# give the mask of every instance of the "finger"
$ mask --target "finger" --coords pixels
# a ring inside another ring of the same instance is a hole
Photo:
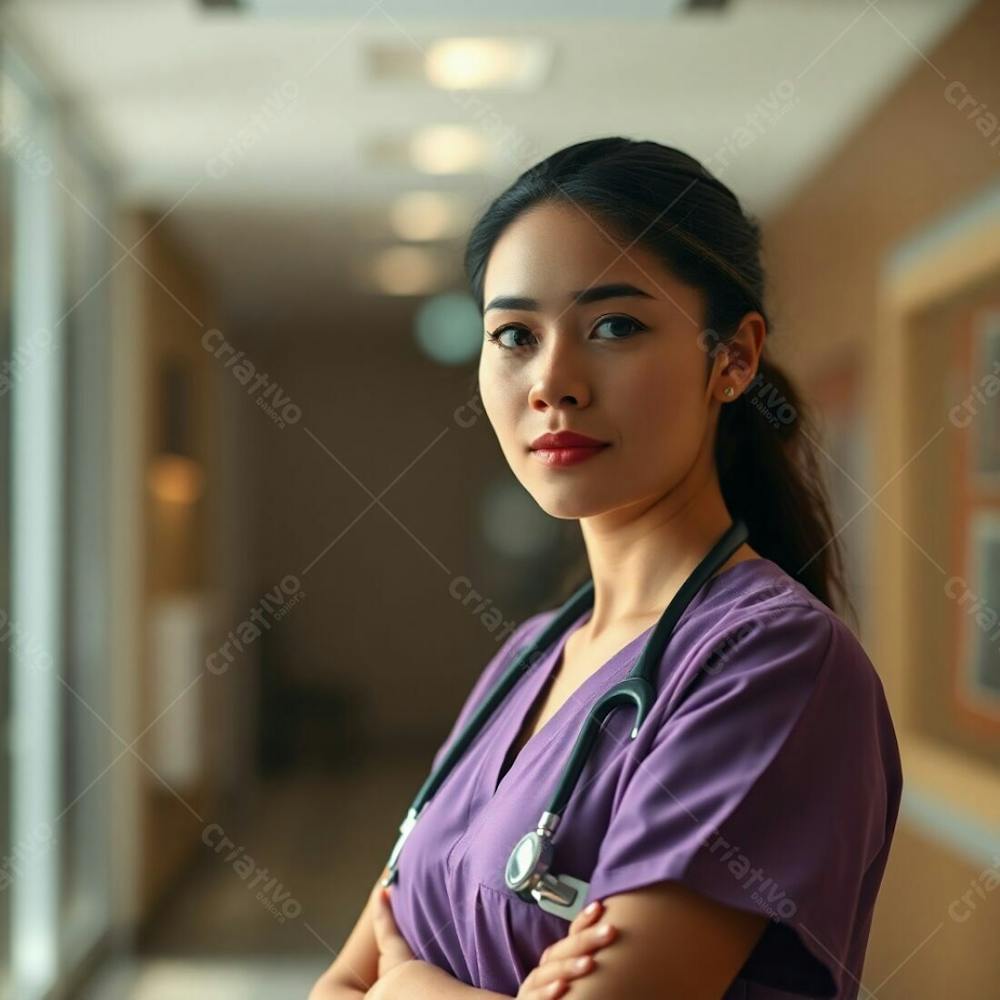
[[[587,905],[576,917],[569,926],[569,934],[575,933],[590,925],[597,920],[599,916],[603,911],[603,903],[599,900],[595,900]]]
[[[561,980],[557,980],[544,989],[539,995],[540,1000],[549,1000],[563,996],[569,988],[569,984]]]
[[[399,931],[392,914],[391,907],[387,898],[383,895],[377,895],[375,901],[375,907],[373,915],[373,927],[377,945],[381,954],[395,961],[401,961],[411,959],[415,957],[406,940]]]
[[[569,984],[561,980],[557,980],[546,986],[541,988],[537,991],[533,991],[527,994],[528,1000],[549,1000],[563,996],[569,988]]]
[[[595,964],[593,957],[589,955],[584,955],[555,961],[551,961],[534,969],[525,984],[531,988],[526,995],[546,995],[545,991],[555,984],[565,982],[568,988],[569,981],[580,978],[592,972]]]
[[[392,936],[402,940],[402,936],[399,930],[394,917],[391,901],[388,895],[384,893],[379,896],[378,903],[378,909],[384,926]]]
[[[381,950],[387,941],[390,933],[390,929],[386,917],[386,909],[380,889],[376,889],[372,896],[372,923],[375,936]]]
[[[569,983],[562,978],[541,974],[541,969],[535,968],[522,984],[517,995],[517,1000],[545,1000],[549,998],[562,996],[569,989]]]
[[[374,897],[373,924],[376,937],[381,946],[392,944],[399,935],[388,901],[382,893],[378,892]]]
[[[539,961],[540,965],[595,952],[613,942],[617,935],[617,928],[605,920],[596,927],[588,928],[557,941],[544,950]]]
[[[383,896],[383,888],[380,884],[376,884],[372,890],[369,897],[372,909],[373,919],[377,915],[382,904]]]
[[[596,964],[593,956],[588,954],[565,959],[557,964],[559,978],[568,980],[581,978],[593,972]]]

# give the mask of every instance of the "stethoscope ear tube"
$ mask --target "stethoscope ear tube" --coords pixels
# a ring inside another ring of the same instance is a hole
[[[590,710],[578,735],[552,798],[544,812],[548,814],[561,816],[574,790],[605,719],[618,707],[625,704],[634,704],[636,716],[629,738],[634,738],[643,719],[647,713],[655,694],[649,682],[645,678],[629,677],[604,694]]]

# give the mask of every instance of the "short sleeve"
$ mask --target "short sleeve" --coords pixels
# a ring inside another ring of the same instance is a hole
[[[436,752],[431,767],[432,772],[436,768],[454,739],[459,735],[476,709],[513,661],[516,653],[532,634],[534,629],[553,613],[544,611],[532,615],[516,627],[492,656],[483,668],[466,698],[448,735]]]
[[[851,995],[845,965],[853,963],[852,938],[871,904],[869,870],[891,833],[892,791],[887,791],[886,763],[896,746],[886,747],[887,710],[878,676],[854,635],[837,617],[811,605],[788,605],[722,630],[695,662],[696,671],[677,704],[658,721],[653,740],[617,798],[587,895],[596,899],[673,879],[721,903],[771,917],[739,977],[797,995],[819,997]]]

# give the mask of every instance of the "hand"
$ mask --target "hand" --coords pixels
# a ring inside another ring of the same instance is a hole
[[[418,959],[413,959],[398,963],[378,979],[363,995],[364,1000],[393,1000],[412,995],[416,988],[411,977],[425,975],[431,971],[442,972],[435,967]],[[420,995],[426,995],[425,983],[419,988],[425,991]]]
[[[408,961],[414,961],[416,957],[399,931],[393,916],[389,889],[377,884],[373,890],[374,907],[373,912],[373,927],[377,945],[379,950],[378,975],[379,980],[394,968]]]
[[[603,903],[596,901],[578,914],[569,927],[568,935],[548,947],[542,954],[538,965],[521,984],[517,996],[518,1000],[548,1000],[555,997],[561,997],[569,988],[569,980],[581,978],[593,971],[594,965],[593,953],[611,943],[617,935],[617,928],[605,921],[598,928],[592,926],[603,912]],[[606,936],[601,936],[602,927],[609,930]],[[582,963],[578,968],[575,964],[578,960]]]

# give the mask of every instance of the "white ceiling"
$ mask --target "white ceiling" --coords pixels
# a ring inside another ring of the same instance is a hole
[[[707,10],[641,18],[641,0],[605,4],[617,17],[582,17],[579,2],[532,0],[528,17],[439,16],[456,8],[455,0],[390,0],[342,3],[296,0],[288,16],[202,9],[194,0],[11,0],[6,11],[9,27],[34,51],[45,73],[118,168],[122,198],[170,214],[170,225],[199,251],[229,302],[238,300],[246,314],[259,314],[280,295],[296,301],[330,291],[330,263],[386,245],[383,211],[391,195],[420,187],[465,193],[471,210],[482,206],[530,162],[581,138],[618,134],[676,145],[707,163],[755,214],[766,216],[777,208],[890,89],[923,59],[973,0],[849,0],[741,0],[718,14]],[[528,95],[480,92],[477,106],[423,83],[371,80],[365,54],[375,41],[419,55],[433,39],[455,35],[540,36],[554,45],[553,73],[540,91]],[[446,123],[469,125],[481,131],[495,151],[494,164],[484,172],[459,176],[425,176],[404,165],[373,162],[371,145],[400,143],[414,127]],[[251,137],[221,177],[206,167],[242,135]],[[262,115],[283,85],[295,99]],[[273,264],[278,248],[283,255],[279,290]],[[716,155],[728,147],[734,152],[726,167]],[[350,16],[313,14],[336,6]],[[784,112],[771,120],[768,104]]]

